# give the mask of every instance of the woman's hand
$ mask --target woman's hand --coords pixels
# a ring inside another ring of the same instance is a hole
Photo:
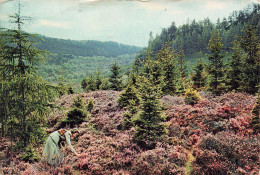
[[[75,152],[74,152],[77,157],[80,157],[82,155],[80,154],[79,154]]]

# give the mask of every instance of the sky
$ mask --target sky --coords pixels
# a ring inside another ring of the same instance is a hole
[[[24,16],[29,16],[34,19],[24,24],[23,29],[28,32],[41,34],[50,37],[75,40],[90,40],[113,41],[125,44],[143,47],[147,46],[150,31],[154,36],[161,33],[162,29],[170,27],[173,21],[178,26],[186,23],[188,19],[197,21],[202,20],[208,17],[214,22],[219,18],[228,17],[234,11],[243,9],[253,2],[260,3],[260,0],[21,0],[22,6],[21,14]],[[0,0],[0,26],[10,28],[15,27],[10,22],[8,16],[14,14],[17,10],[17,0]]]

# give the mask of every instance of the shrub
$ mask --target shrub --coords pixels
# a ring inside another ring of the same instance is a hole
[[[200,96],[198,92],[197,91],[190,88],[191,89],[188,89],[185,93],[185,102],[188,104],[192,105],[197,104],[201,97]]]
[[[26,162],[30,162],[30,163],[39,161],[39,156],[37,152],[33,147],[32,145],[28,145],[25,149],[25,154],[21,156],[21,160]]]
[[[86,107],[87,111],[90,112],[92,111],[95,105],[93,99],[89,99],[88,103]]]
[[[260,95],[258,95],[258,97],[256,101],[255,105],[252,111],[252,121],[251,125],[255,132],[258,133],[260,132],[260,118],[259,120],[260,114]]]
[[[78,125],[85,121],[88,115],[88,113],[85,109],[85,108],[82,97],[78,96],[74,99],[73,104],[73,109],[68,112],[67,117],[66,119],[62,121],[62,126],[69,125],[71,126],[69,127],[75,127],[73,126]]]

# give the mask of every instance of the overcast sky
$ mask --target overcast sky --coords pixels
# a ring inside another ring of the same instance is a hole
[[[89,40],[114,41],[126,44],[140,46],[146,46],[148,41],[150,30],[155,35],[160,33],[162,29],[170,26],[173,21],[179,26],[185,23],[188,19],[202,20],[208,16],[214,22],[219,18],[227,17],[235,10],[240,10],[246,7],[253,2],[260,2],[260,0],[23,0],[24,7],[22,9],[22,15],[33,17],[34,20],[24,26],[23,30],[30,32],[37,33],[52,37],[75,40]],[[8,23],[8,15],[15,13],[15,7],[16,1],[8,0],[0,0],[0,25],[9,28],[13,27]]]

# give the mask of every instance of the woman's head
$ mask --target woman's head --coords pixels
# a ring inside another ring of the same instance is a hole
[[[72,137],[75,137],[80,133],[78,129],[76,128],[71,129],[70,131],[72,135]]]

